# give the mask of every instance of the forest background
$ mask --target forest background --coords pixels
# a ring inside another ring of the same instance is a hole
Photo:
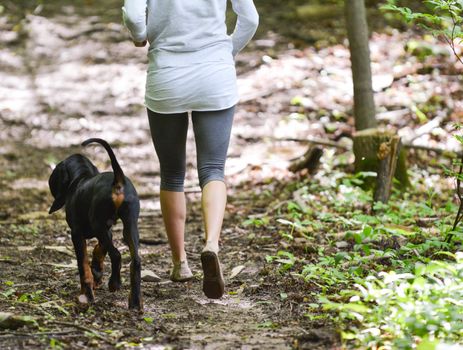
[[[168,281],[170,258],[159,207],[159,168],[152,148],[143,102],[147,50],[134,48],[121,22],[121,1],[57,1],[3,0],[0,4],[0,310],[0,349],[86,348],[211,349],[321,349],[344,348],[393,349],[458,349],[463,347],[463,278],[462,227],[454,224],[461,203],[455,189],[461,157],[461,132],[458,126],[463,119],[462,65],[454,55],[461,53],[461,43],[455,39],[455,53],[440,34],[419,26],[421,19],[406,23],[401,12],[382,9],[383,1],[366,1],[373,89],[376,106],[375,118],[379,126],[401,137],[406,161],[407,187],[394,180],[391,197],[386,203],[373,201],[374,190],[366,187],[377,176],[375,171],[356,172],[353,145],[355,129],[351,67],[342,1],[276,0],[254,0],[260,14],[260,27],[255,39],[236,60],[241,100],[237,111],[226,171],[229,195],[221,248],[227,287],[225,298],[214,302],[202,296],[199,254],[203,240],[193,134],[189,132],[186,189],[188,204],[187,252],[197,278],[193,282],[180,285]],[[140,231],[142,243],[144,314],[127,311],[129,253],[123,245],[120,225],[114,229],[115,242],[123,254],[124,289],[114,294],[101,287],[94,305],[82,309],[76,302],[78,279],[75,257],[63,213],[51,216],[47,213],[52,200],[47,182],[53,166],[73,152],[83,152],[102,169],[110,168],[106,153],[97,147],[84,150],[78,145],[87,137],[102,137],[111,143],[126,174],[134,181],[142,201]],[[435,14],[436,3],[451,3],[461,11],[462,1],[403,1],[396,4],[427,14]],[[432,23],[442,28],[452,28],[452,17]],[[309,165],[305,156],[317,148],[317,155]],[[232,29],[235,18],[230,12],[229,25]],[[454,34],[461,35],[461,24]]]

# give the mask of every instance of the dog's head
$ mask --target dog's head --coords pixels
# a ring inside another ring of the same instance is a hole
[[[57,164],[49,179],[49,186],[51,193],[54,197],[54,201],[49,211],[50,214],[60,209],[65,205],[67,197],[74,183],[85,177],[92,177],[99,173],[98,172],[97,168],[85,157],[79,154],[75,154]]]
[[[66,199],[66,197],[70,183],[70,177],[66,165],[66,160],[57,164],[51,175],[49,179],[49,186],[51,193],[55,199],[48,213],[52,213],[58,210],[64,206]]]

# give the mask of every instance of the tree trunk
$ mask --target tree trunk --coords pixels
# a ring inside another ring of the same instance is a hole
[[[372,81],[370,57],[368,28],[364,0],[345,0],[345,10],[346,24],[351,58],[352,72],[354,91],[354,113],[356,130],[361,130],[376,127],[377,123],[375,115],[375,107],[372,86]]]

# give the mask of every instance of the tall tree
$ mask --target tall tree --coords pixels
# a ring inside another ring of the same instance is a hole
[[[345,11],[346,23],[351,59],[354,94],[354,108],[355,126],[357,131],[354,135],[355,172],[366,171],[373,171],[377,173],[376,181],[366,182],[367,186],[375,187],[374,201],[387,202],[391,192],[393,177],[397,178],[403,187],[409,184],[406,168],[406,155],[401,146],[400,137],[397,137],[393,131],[378,130],[373,92],[369,44],[369,34],[364,0],[345,0]]]
[[[377,126],[374,98],[373,96],[371,66],[370,59],[369,42],[368,27],[364,0],[345,0],[345,10],[346,24],[351,58],[354,93],[354,113],[356,130],[361,130],[369,128],[373,128]]]

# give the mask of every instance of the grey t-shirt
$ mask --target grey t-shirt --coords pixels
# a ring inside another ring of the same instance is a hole
[[[124,21],[134,41],[148,40],[150,47],[148,52],[149,62],[145,98],[145,103],[148,108],[158,113],[175,113],[192,110],[221,110],[232,106],[238,102],[234,57],[249,41],[255,33],[258,23],[258,15],[252,0],[230,0],[234,11],[237,15],[237,23],[232,34],[228,36],[225,20],[227,0],[125,0],[123,11]]]

